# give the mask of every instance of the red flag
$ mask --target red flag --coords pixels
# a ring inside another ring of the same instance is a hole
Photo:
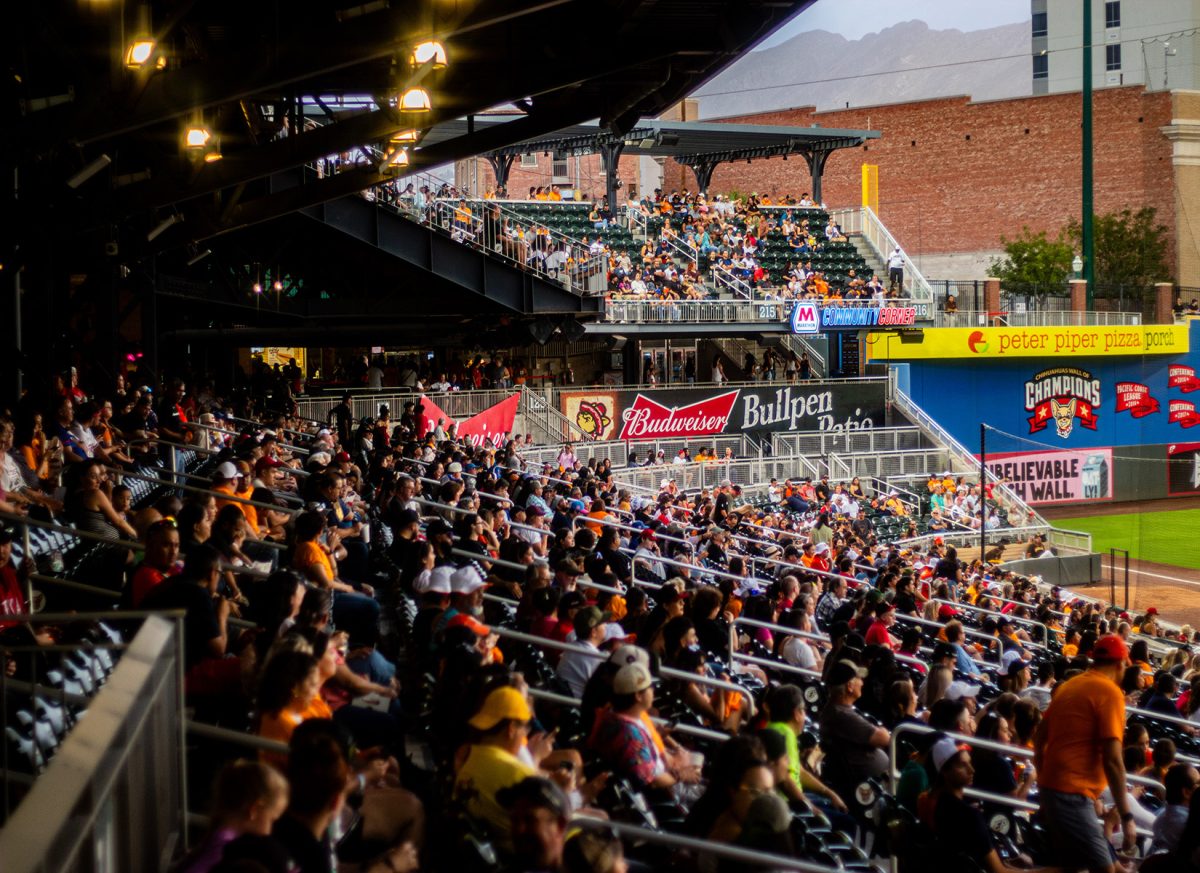
[[[1200,424],[1200,414],[1196,411],[1194,402],[1173,400],[1169,404],[1168,422],[1178,423],[1185,428],[1190,428]]]
[[[1182,365],[1171,365],[1168,369],[1168,387],[1177,387],[1186,394],[1200,389],[1200,380],[1196,376],[1195,368]]]
[[[1116,412],[1130,411],[1133,418],[1141,418],[1160,411],[1159,402],[1150,395],[1150,389],[1147,385],[1131,382],[1119,382],[1115,385],[1117,398]]]
[[[457,436],[461,439],[468,439],[474,447],[490,443],[497,447],[501,446],[512,431],[520,397],[520,393],[515,393],[461,423],[457,429]]]
[[[418,423],[417,439],[422,439],[435,428],[439,419],[443,420],[445,429],[448,429],[455,420],[450,416],[428,397],[422,394],[419,399],[419,404],[424,407],[422,418]]]

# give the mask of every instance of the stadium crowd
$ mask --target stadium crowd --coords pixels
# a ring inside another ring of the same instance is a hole
[[[250,412],[207,388],[193,398],[179,380],[153,392],[118,384],[109,399],[93,400],[68,372],[48,403],[23,404],[0,422],[4,453],[0,513],[69,524],[112,541],[89,550],[74,575],[136,609],[183,609],[187,702],[196,719],[270,741],[259,754],[217,742],[190,750],[213,773],[211,829],[178,870],[424,870],[617,871],[673,864],[683,869],[740,870],[754,866],[718,851],[731,846],[858,870],[892,853],[906,870],[1003,870],[1049,863],[1059,869],[1122,870],[1149,853],[1142,870],[1192,870],[1200,859],[1197,741],[1200,720],[1200,634],[1161,625],[1155,609],[1134,616],[957,552],[937,530],[918,539],[893,524],[911,511],[896,493],[866,494],[860,482],[776,482],[755,502],[727,482],[710,493],[682,493],[667,476],[655,492],[622,485],[619,472],[566,446],[554,464],[525,463],[522,443],[472,447],[412,409],[396,419],[332,416],[327,424]],[[47,556],[13,555],[20,536],[0,534],[0,612],[25,612],[23,578]],[[955,524],[968,528],[989,496],[962,479],[928,483]],[[658,846],[621,829],[629,825],[704,840],[708,851]],[[7,622],[4,641],[62,639],[62,629]],[[159,487],[134,500],[133,470],[156,470]],[[1031,801],[1040,809],[1033,818],[1010,804]]]

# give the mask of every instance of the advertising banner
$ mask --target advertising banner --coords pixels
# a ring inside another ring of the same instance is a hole
[[[1095,500],[1111,500],[1113,492],[1112,481],[1112,448],[1102,448],[1080,451],[1068,450],[991,454],[987,455],[987,466],[991,475],[1007,482],[1020,497],[1032,506]]]
[[[502,446],[512,432],[520,398],[520,393],[514,393],[504,400],[463,421],[457,428],[458,437],[467,439],[473,446],[487,445]]]
[[[1184,325],[1137,325],[1131,326],[928,328],[918,340],[887,343],[888,333],[869,333],[867,339],[868,361],[948,359],[1028,358],[1179,354],[1189,352],[1189,328]]]
[[[592,392],[563,392],[562,412],[586,430],[590,428],[616,439],[643,439],[712,436],[720,434],[857,430],[885,425],[886,384],[874,382],[826,384],[804,383],[782,387],[710,389],[598,389]]]
[[[615,439],[621,426],[618,390],[605,391],[579,392],[562,392],[562,411],[583,433],[588,438],[594,440],[608,440]]]

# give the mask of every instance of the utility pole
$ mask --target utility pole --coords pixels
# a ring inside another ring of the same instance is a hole
[[[1081,198],[1082,204],[1081,226],[1082,230],[1081,244],[1083,263],[1083,277],[1086,282],[1086,308],[1089,312],[1094,309],[1095,260],[1094,256],[1093,145],[1092,68],[1092,0],[1082,0],[1083,6],[1082,29],[1082,140],[1081,144],[1082,170]]]
[[[981,510],[980,535],[981,563],[986,564],[987,511],[987,494],[986,443],[986,424],[980,423],[980,504]]]

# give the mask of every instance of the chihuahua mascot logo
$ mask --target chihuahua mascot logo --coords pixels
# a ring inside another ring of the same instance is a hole
[[[1031,434],[1044,430],[1053,420],[1058,437],[1068,439],[1074,430],[1076,418],[1082,427],[1092,430],[1097,428],[1096,408],[1101,402],[1100,383],[1090,372],[1076,368],[1060,367],[1040,372],[1024,384],[1025,410],[1033,415],[1028,420]]]

